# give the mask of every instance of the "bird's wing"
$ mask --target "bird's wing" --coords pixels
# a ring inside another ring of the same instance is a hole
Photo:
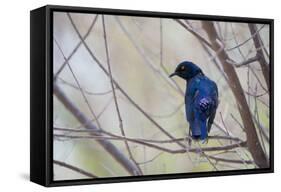
[[[190,123],[194,118],[193,106],[192,97],[191,97],[187,95],[185,98],[185,108],[187,121]]]
[[[213,106],[208,120],[208,124],[207,129],[208,127],[208,133],[210,132],[211,128],[212,125],[216,115],[216,111],[218,104],[218,90],[217,85],[213,82],[214,89],[215,93],[213,96],[213,100],[216,102],[214,102],[214,106]]]
[[[208,133],[209,133],[211,129],[211,127],[213,123],[216,113],[216,108],[211,114],[208,120],[208,127],[207,125]]]
[[[189,82],[189,83],[187,87],[185,98],[185,105],[186,113],[186,117],[190,124],[194,119],[194,99],[197,97],[198,93],[198,88],[197,88],[195,83],[193,81]]]

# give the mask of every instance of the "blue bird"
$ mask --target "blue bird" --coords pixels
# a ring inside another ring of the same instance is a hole
[[[189,61],[184,61],[177,66],[175,72],[170,75],[171,77],[176,75],[186,80],[185,106],[186,118],[189,123],[189,135],[190,133],[190,129],[192,134],[192,138],[196,140],[200,139],[201,140],[206,141],[215,117],[218,104],[218,89],[216,83],[208,78],[197,65]]]

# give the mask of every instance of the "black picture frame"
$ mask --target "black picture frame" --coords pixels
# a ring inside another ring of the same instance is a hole
[[[274,19],[253,18],[237,17],[189,14],[177,13],[155,12],[143,11],[110,9],[82,7],[59,6],[53,5],[49,5],[30,11],[30,60],[31,70],[30,83],[31,87],[30,94],[30,147],[30,180],[44,186],[63,186],[70,185],[91,184],[138,181],[186,178],[204,177],[248,174],[269,173],[274,173],[274,126],[273,122],[274,114],[274,84],[273,80],[274,64]],[[270,119],[270,168],[265,168],[244,170],[209,172],[172,174],[164,175],[152,175],[106,178],[71,180],[53,181],[53,136],[52,131],[53,105],[53,72],[52,60],[53,56],[53,40],[52,36],[53,26],[53,11],[104,14],[115,15],[138,16],[169,18],[183,18],[199,20],[229,21],[236,22],[258,23],[269,24],[270,28]]]

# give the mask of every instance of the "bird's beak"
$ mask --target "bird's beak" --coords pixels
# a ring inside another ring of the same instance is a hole
[[[176,73],[178,72],[175,72],[169,75],[170,78],[178,74]]]

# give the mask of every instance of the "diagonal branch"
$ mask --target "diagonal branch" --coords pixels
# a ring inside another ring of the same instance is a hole
[[[79,173],[88,177],[93,178],[97,178],[99,177],[95,175],[82,169],[66,163],[64,162],[62,162],[57,160],[53,160],[53,163],[63,167],[67,168],[71,170]]]
[[[163,58],[163,46],[164,48],[163,41],[163,25],[162,18],[160,18],[160,31],[159,29],[160,35],[160,66],[165,73],[167,77],[168,76],[170,75],[170,74],[168,70],[164,65]],[[172,81],[181,95],[184,96],[184,93],[176,81],[172,78],[170,80]]]
[[[115,17],[116,20],[121,29],[128,38],[137,51],[141,56],[141,57],[145,62],[146,65],[156,74],[162,79],[173,89],[181,95],[184,95],[184,93],[178,84],[174,81],[172,81],[173,83],[172,85],[171,82],[169,78],[168,77],[167,73],[163,74],[162,71],[155,67],[152,60],[148,58],[146,54],[144,49],[140,46],[137,43],[134,37],[132,37],[132,36],[119,19],[118,17]]]
[[[101,125],[98,119],[89,102],[86,95],[85,94],[75,74],[74,73],[74,72],[71,66],[68,61],[67,61],[65,56],[60,46],[54,37],[54,40],[60,51],[62,55],[65,60],[68,67],[76,83],[87,106],[89,110],[93,116],[97,123],[97,125],[100,129],[101,127]]]
[[[226,51],[231,51],[237,48],[242,46],[248,42],[256,36],[259,32],[259,31],[265,27],[265,25],[261,26],[258,30],[255,30],[255,32],[251,34],[251,36],[247,39],[241,43],[233,47],[226,49]]]
[[[206,147],[202,147],[198,148],[198,147],[182,149],[172,149],[165,147],[163,147],[157,144],[153,144],[156,142],[157,143],[165,143],[166,141],[149,140],[145,139],[136,139],[120,136],[116,136],[118,135],[111,134],[111,136],[112,137],[100,135],[102,136],[94,136],[96,135],[91,136],[87,136],[79,135],[80,136],[72,135],[58,134],[54,134],[55,137],[59,138],[80,139],[95,139],[96,141],[117,140],[125,140],[134,143],[147,146],[158,150],[173,154],[190,152],[197,153],[207,152],[216,151],[221,151],[230,150],[241,147],[246,147],[246,142],[242,141],[232,144],[221,146]]]
[[[109,90],[101,92],[94,92],[87,90],[83,88],[83,92],[88,95],[92,95],[99,96],[106,95],[112,92],[112,90]],[[79,87],[67,81],[60,77],[56,78],[59,80],[58,83],[61,83],[66,85],[74,89],[76,89],[80,91]]]
[[[264,53],[262,49],[259,49],[262,47],[262,43],[261,38],[259,34],[259,30],[257,28],[256,24],[248,24],[249,28],[250,31],[253,37],[253,41],[256,49],[256,55],[260,64],[264,78],[266,82],[268,90],[270,87],[270,79],[269,74],[270,76],[269,69],[269,65],[268,65],[264,55]],[[254,35],[255,34],[257,35]]]
[[[249,108],[239,79],[234,67],[227,62],[230,59],[225,49],[222,50],[218,57],[228,78],[228,83],[236,99],[238,105],[238,109],[242,119],[246,134],[247,138],[247,143],[249,150],[255,161],[258,166],[262,168],[268,167],[268,160],[260,144],[252,117],[251,118],[251,113]],[[221,45],[219,42],[220,41],[216,30],[213,22],[203,21],[202,25],[206,32],[211,42],[214,49],[216,50],[220,49]]]
[[[112,80],[117,89],[124,95],[133,106],[137,109],[153,124],[162,132],[168,137],[172,139],[174,139],[174,137],[167,131],[161,126],[152,118],[131,98],[124,89],[122,89],[118,82],[113,78],[112,79]],[[109,73],[105,68],[101,62],[93,53],[86,42],[83,39],[81,35],[73,21],[69,13],[67,13],[67,15],[70,20],[73,27],[78,35],[84,46],[92,58],[98,65],[107,76],[109,76]],[[182,147],[185,148],[185,145],[180,142],[176,142]]]
[[[217,50],[214,50],[212,45],[207,41],[209,40],[207,40],[201,35],[192,29],[182,21],[180,19],[176,19],[174,20],[178,23],[188,31],[196,37],[199,41],[204,43],[205,44],[210,48],[215,51]]]
[[[67,63],[76,52],[81,45],[82,43],[82,41],[80,41],[75,47],[68,57],[66,58],[64,62],[55,74],[54,76],[54,80],[56,80],[59,75],[62,71],[66,65]],[[82,39],[85,40],[88,36],[92,30],[98,18],[98,15],[96,15],[88,30],[85,35],[84,35]]]
[[[255,163],[251,160],[244,160],[228,159],[219,157],[215,157],[215,156],[210,155],[208,156],[211,160],[212,159],[216,161],[220,161],[230,163],[243,164],[247,163],[245,164],[253,164]]]
[[[112,139],[117,138],[121,139],[122,140],[130,139],[131,140],[137,140],[152,143],[164,144],[167,143],[173,143],[177,141],[184,141],[189,138],[179,138],[163,140],[146,139],[140,138],[130,138],[123,136],[121,136],[102,130],[100,131],[105,134],[113,137]],[[85,133],[89,133],[93,132],[93,130],[89,130],[73,128],[56,127],[52,128],[56,131],[60,131],[72,133],[81,133],[81,134]],[[237,137],[227,136],[214,135],[210,135],[209,137],[208,135],[208,139],[225,140],[229,140],[238,142],[242,142],[242,140],[241,139]],[[100,137],[98,136],[94,138],[103,138],[105,137]]]
[[[258,55],[254,56],[240,63],[236,63],[230,60],[227,60],[228,63],[233,65],[238,68],[252,63],[258,61],[258,56],[256,56]]]
[[[93,130],[93,135],[96,136],[102,136],[101,129],[94,125],[91,121],[91,120],[86,117],[79,109],[65,94],[59,87],[55,82],[53,85],[53,93],[57,98],[65,107],[80,123],[84,125],[86,129],[91,130]],[[132,175],[137,175],[138,171],[138,169],[136,165],[131,161],[114,145],[109,141],[105,140],[98,140],[97,142],[118,162],[122,165],[124,169],[125,169]]]
[[[113,80],[110,61],[109,54],[109,52],[107,40],[106,26],[105,25],[104,15],[102,15],[102,19],[103,33],[105,45],[106,57],[108,68],[108,70],[110,78],[110,82],[112,89],[113,96],[116,110],[119,121],[119,127],[121,131],[122,136],[126,137],[125,136],[125,132],[122,120],[121,114],[118,103],[116,96],[116,92],[115,92]],[[135,159],[134,158],[128,143],[125,139],[125,145],[129,154],[130,158],[137,166],[139,170],[139,173],[142,174],[141,168],[138,165]]]

